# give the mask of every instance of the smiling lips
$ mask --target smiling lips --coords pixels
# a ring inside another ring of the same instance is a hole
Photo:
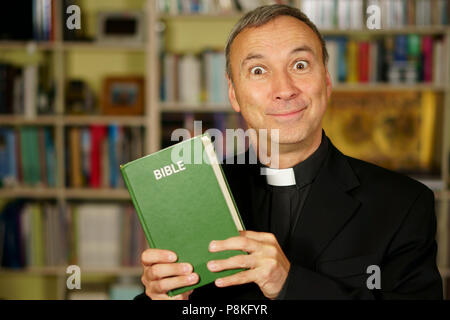
[[[271,113],[268,115],[276,117],[280,119],[284,119],[292,117],[294,117],[299,114],[303,111],[307,109],[307,107],[304,107],[298,110],[292,111],[285,113]]]

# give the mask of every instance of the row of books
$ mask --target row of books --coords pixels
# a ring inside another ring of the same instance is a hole
[[[44,75],[47,70],[44,66],[40,67],[36,65],[28,65],[21,67],[7,63],[0,63],[0,114],[21,114],[28,118],[32,118],[39,114],[49,113],[53,109],[54,93],[54,89],[52,85],[44,82],[44,77],[39,78],[39,74]]]
[[[450,13],[450,5],[448,0],[301,0],[301,9],[316,25],[320,29],[353,29],[376,28],[386,29],[395,28],[400,28],[408,26],[424,26],[449,25],[448,17]],[[379,26],[368,26],[377,19],[379,19]],[[375,11],[373,11],[371,6],[375,6]],[[367,24],[369,17],[371,21]]]
[[[72,204],[63,208],[51,203],[26,202],[22,200],[15,200],[6,204],[0,211],[0,259],[2,267],[14,268],[33,267],[78,265],[81,269],[86,268],[115,268],[123,266],[140,266],[140,254],[148,247],[134,208],[130,205],[110,204]]]
[[[55,36],[54,28],[55,24],[55,5],[54,1],[50,0],[32,0],[33,20],[33,39],[39,41],[53,41]]]
[[[143,156],[143,133],[141,128],[135,127],[130,128],[117,125],[94,125],[87,127],[72,127],[68,128],[67,133],[66,172],[67,186],[78,188],[83,187],[88,187],[97,188],[101,187],[110,188],[124,188],[124,183],[120,171],[120,164],[124,164],[128,162]]]
[[[0,17],[3,22],[0,32],[0,39],[15,40],[53,41],[55,38],[54,25],[55,27],[55,1],[51,0],[28,0],[30,1],[13,2],[9,2],[7,7],[4,8],[0,13]]]
[[[198,56],[190,54],[182,55],[168,52],[163,55],[162,62],[163,69],[161,82],[161,101],[166,102],[181,102],[191,104],[196,104],[201,102],[205,102],[211,104],[223,105],[228,103],[228,88],[225,73],[225,68],[226,62],[224,53],[208,50]]]
[[[402,83],[432,83],[438,85],[446,84],[446,67],[448,63],[446,44],[444,38],[434,38],[430,36],[421,36],[414,34],[408,35],[389,36],[372,40],[355,40],[342,37],[332,37],[325,39],[329,56],[328,69],[334,83],[377,82]]]
[[[176,15],[174,14],[208,14],[227,13],[249,11],[261,5],[274,4],[276,3],[293,5],[295,1],[283,0],[158,0],[158,9],[160,13]]]
[[[44,127],[23,126],[25,127],[15,128],[4,127],[0,128],[0,185],[10,187],[20,185],[54,187],[56,183],[56,155],[52,128]]]

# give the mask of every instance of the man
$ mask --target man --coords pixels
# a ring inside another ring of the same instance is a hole
[[[241,19],[232,31],[226,49],[229,96],[233,109],[242,114],[250,129],[278,129],[279,169],[268,163],[270,174],[266,176],[260,174],[262,165],[224,165],[224,170],[247,230],[238,237],[211,242],[209,251],[242,250],[249,254],[207,263],[211,272],[228,269],[243,268],[248,269],[223,279],[218,279],[215,283],[177,296],[172,299],[377,299],[442,299],[442,281],[436,265],[436,225],[433,193],[425,186],[409,178],[367,163],[342,155],[325,135],[322,129],[322,122],[332,86],[326,64],[328,58],[323,38],[306,16],[296,9],[280,5],[259,7]],[[142,254],[143,273],[142,281],[146,288],[145,294],[152,299],[168,299],[167,292],[172,289],[197,283],[198,277],[190,264],[176,262],[176,254],[165,250],[149,249]],[[380,280],[367,281],[371,274],[379,270]],[[260,147],[259,135],[253,143],[256,153]]]

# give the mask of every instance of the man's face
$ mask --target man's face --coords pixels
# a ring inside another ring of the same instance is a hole
[[[331,90],[331,82],[327,71],[323,63],[321,45],[317,36],[309,27],[300,20],[287,16],[281,16],[258,28],[246,28],[235,38],[231,48],[230,58],[234,87],[229,78],[229,97],[233,108],[236,112],[241,112],[249,127],[255,129],[280,129],[280,143],[284,144],[297,143],[313,139],[321,133],[322,122]]]

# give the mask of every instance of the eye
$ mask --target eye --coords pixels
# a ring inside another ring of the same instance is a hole
[[[264,68],[257,66],[259,67],[253,67],[250,72],[252,73],[250,74],[257,75],[261,75],[267,72]]]
[[[294,65],[294,69],[297,70],[303,70],[307,68],[309,64],[308,62],[304,60],[299,60],[301,61],[297,61]]]

